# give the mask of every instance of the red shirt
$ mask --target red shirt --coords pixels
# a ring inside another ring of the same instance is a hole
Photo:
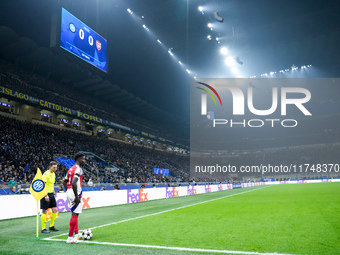
[[[82,184],[83,172],[81,168],[78,165],[74,165],[69,169],[65,178],[67,181],[68,179],[67,187],[68,189],[72,189],[72,183],[74,176],[76,176],[78,177],[77,184],[77,190],[78,194],[80,194],[82,190]]]

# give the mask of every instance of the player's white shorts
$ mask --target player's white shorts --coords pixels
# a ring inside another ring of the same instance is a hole
[[[81,197],[80,199],[80,203],[79,204],[72,207],[72,202],[73,202],[75,198],[74,194],[73,189],[68,189],[67,192],[67,198],[69,206],[72,212],[77,213],[82,213],[83,202]]]

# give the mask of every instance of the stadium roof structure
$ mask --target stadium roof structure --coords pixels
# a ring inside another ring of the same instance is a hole
[[[236,1],[214,0],[164,0],[70,1],[15,0],[2,2],[0,7],[0,56],[29,70],[51,79],[71,85],[90,95],[113,104],[126,111],[169,127],[174,130],[189,130],[189,86],[191,78],[248,77],[275,70],[290,68],[293,64],[297,66],[313,64],[315,71],[310,77],[339,77],[340,51],[338,46],[340,41],[339,10],[338,0],[314,1],[299,1],[289,0],[280,2],[267,0],[256,1],[250,0]],[[61,7],[65,8],[108,40],[109,62],[109,74],[97,72],[85,64],[74,61],[71,56],[53,51],[49,48],[50,40],[51,18]],[[225,56],[219,52],[223,46],[227,48],[229,56],[236,61],[231,67],[225,64]],[[291,77],[304,77],[297,74]]]

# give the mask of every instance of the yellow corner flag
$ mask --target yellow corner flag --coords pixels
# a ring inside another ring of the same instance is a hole
[[[37,209],[36,228],[36,239],[39,240],[39,234],[38,230],[39,224],[38,218],[39,210],[39,200],[40,200],[47,195],[48,191],[47,193],[45,183],[43,180],[43,177],[41,173],[41,169],[40,171],[39,167],[30,187],[30,189],[29,191],[33,196],[37,202]]]
[[[42,198],[46,196],[48,192],[46,190],[45,186],[45,182],[43,181],[43,177],[41,173],[41,169],[40,171],[39,167],[30,187],[29,191],[34,197],[37,202],[41,200]]]

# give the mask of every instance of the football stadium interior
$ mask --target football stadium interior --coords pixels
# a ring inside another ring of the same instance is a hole
[[[78,0],[72,1],[13,0],[0,2],[0,254],[144,254],[340,254],[340,55],[340,6],[338,0],[289,0],[281,1],[259,0]],[[48,171],[51,160],[58,163],[54,187],[58,214],[55,225],[61,230],[56,233],[41,233],[40,210],[32,192],[33,183],[40,172]],[[67,203],[67,192],[62,183],[69,169],[76,164],[74,156],[78,152],[85,154],[86,162],[82,167],[82,212],[78,219],[82,239],[71,245],[66,243],[72,207]]]

